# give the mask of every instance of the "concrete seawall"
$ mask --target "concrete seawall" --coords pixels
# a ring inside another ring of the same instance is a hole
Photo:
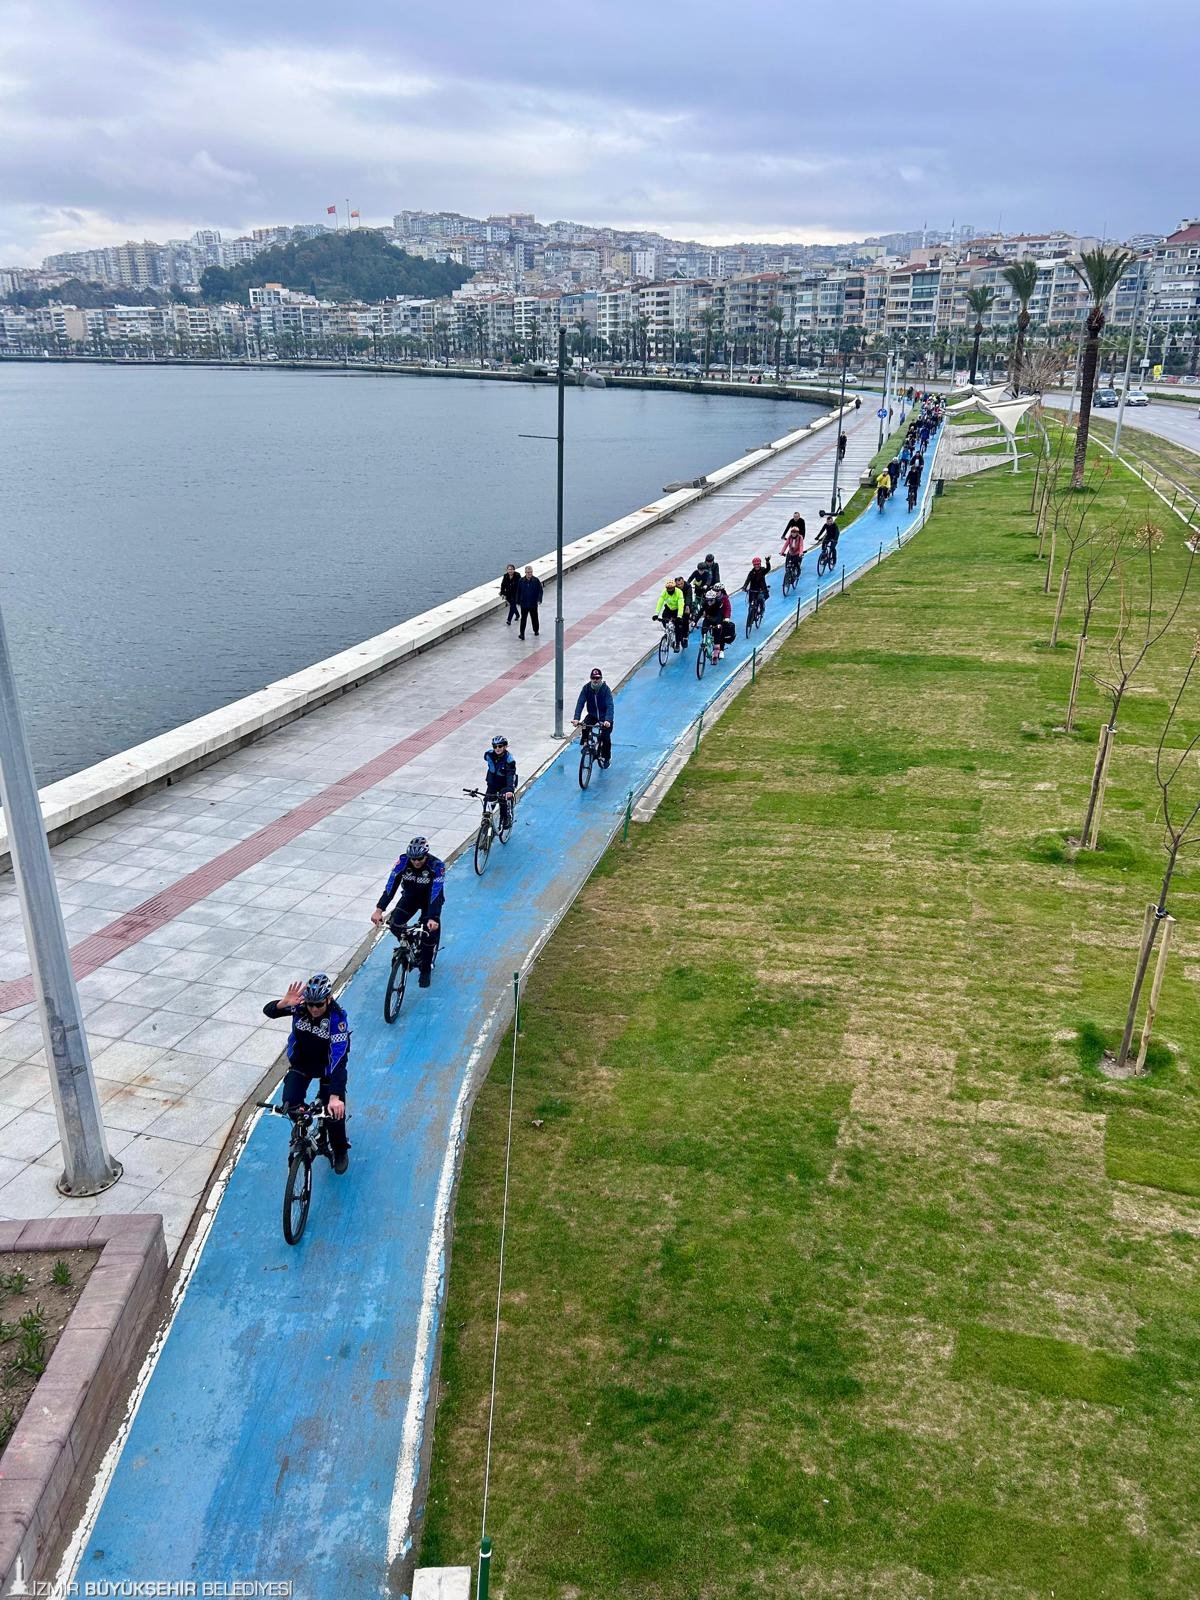
[[[206,766],[459,633],[469,625],[502,608],[495,580],[470,590],[380,634],[220,708],[44,788],[40,794],[44,823],[52,843],[100,820],[142,796]],[[569,544],[564,550],[564,570],[571,570],[640,535],[780,453],[831,425],[840,415],[836,409],[714,471],[691,487],[679,489]],[[535,573],[545,584],[554,578],[555,556],[552,551],[533,563]],[[0,871],[11,867],[6,830],[0,826]]]

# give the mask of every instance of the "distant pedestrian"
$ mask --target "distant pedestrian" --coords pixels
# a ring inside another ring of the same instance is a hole
[[[862,403],[861,398],[862,397],[856,396],[854,402],[854,407],[856,414],[861,408]]]
[[[848,443],[848,435],[844,432],[840,432],[837,444],[837,453],[839,461],[844,460]]]
[[[526,565],[523,575],[518,579],[517,594],[520,616],[519,638],[523,641],[526,637],[527,623],[531,622],[535,638],[539,635],[539,625],[538,608],[543,596],[543,585],[535,576],[531,565]]]
[[[501,579],[499,592],[502,599],[508,601],[508,613],[505,625],[510,625],[519,612],[518,591],[519,575],[514,564],[508,563]]]

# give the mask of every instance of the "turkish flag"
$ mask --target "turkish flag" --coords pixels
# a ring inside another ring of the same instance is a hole
[[[353,210],[349,213],[351,218],[359,218],[361,213],[357,210]]]
[[[326,207],[326,211],[328,215],[336,215],[336,205],[330,205]]]

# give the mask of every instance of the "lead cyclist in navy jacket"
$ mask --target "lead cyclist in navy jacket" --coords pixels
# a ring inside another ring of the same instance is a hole
[[[372,922],[381,925],[390,902],[399,888],[399,898],[387,921],[394,934],[416,914],[420,913],[425,934],[418,953],[419,987],[429,987],[433,962],[441,936],[444,899],[445,863],[429,853],[427,840],[421,835],[410,840],[407,848],[394,865],[381,896],[371,915]]]
[[[611,757],[611,733],[614,717],[614,700],[611,690],[603,678],[602,670],[598,666],[591,669],[589,680],[580,690],[574,713],[574,726],[599,724],[599,741],[598,756],[602,767],[608,767]]]

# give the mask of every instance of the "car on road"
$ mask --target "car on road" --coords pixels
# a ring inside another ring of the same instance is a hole
[[[1116,389],[1105,387],[1096,389],[1093,396],[1093,405],[1097,408],[1105,408],[1116,407],[1119,403],[1119,398]]]
[[[1150,402],[1148,394],[1143,390],[1139,388],[1130,389],[1126,398],[1126,406],[1147,406]]]

